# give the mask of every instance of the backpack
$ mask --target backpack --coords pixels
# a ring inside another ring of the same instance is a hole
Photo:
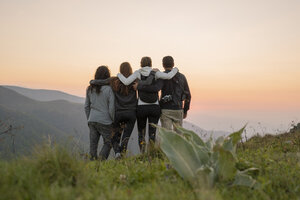
[[[152,92],[138,91],[139,98],[144,102],[147,103],[155,103],[158,99],[158,92]],[[148,76],[145,76],[141,75],[141,80],[146,80]],[[154,84],[155,83],[155,79],[154,78],[151,84]],[[151,73],[149,76],[152,75]]]

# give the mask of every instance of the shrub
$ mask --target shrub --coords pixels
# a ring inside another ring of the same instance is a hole
[[[193,131],[187,130],[181,127],[177,127],[179,134],[169,130],[159,127],[159,134],[161,141],[160,146],[162,150],[166,155],[175,169],[181,177],[189,181],[193,185],[199,181],[204,182],[211,187],[218,181],[221,182],[229,182],[233,185],[241,185],[255,188],[259,188],[259,183],[248,174],[249,172],[259,170],[256,168],[250,168],[240,171],[237,167],[238,161],[236,155],[236,148],[238,141],[240,141],[243,128],[237,132],[231,134],[227,137],[220,137],[214,141],[215,140],[209,139],[206,143],[195,133]]]

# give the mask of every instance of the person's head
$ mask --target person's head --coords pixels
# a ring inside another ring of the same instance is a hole
[[[141,67],[147,67],[145,66],[152,67],[152,62],[150,57],[142,57],[141,62]]]
[[[98,67],[95,73],[94,78],[96,80],[102,79],[106,79],[110,78],[110,71],[107,66],[102,66]],[[98,94],[100,93],[101,89],[102,86],[100,85],[90,85],[89,88],[93,92],[94,88]]]
[[[165,56],[162,61],[164,69],[165,68],[166,69],[170,69],[174,67],[174,60],[172,56]]]
[[[99,66],[96,71],[95,74],[94,79],[105,79],[110,78],[110,71],[107,66],[106,66],[102,65],[104,66]]]
[[[127,85],[129,86],[124,85],[118,78],[112,78],[111,82],[111,86],[114,92],[120,93],[120,94],[124,95],[128,95],[131,89],[132,89],[132,85]],[[120,73],[126,77],[126,78],[130,76],[132,73],[132,69],[130,63],[126,62],[122,62],[120,66]]]
[[[126,77],[126,78],[130,76],[132,73],[132,69],[130,63],[126,62],[123,62],[120,66],[120,73]]]

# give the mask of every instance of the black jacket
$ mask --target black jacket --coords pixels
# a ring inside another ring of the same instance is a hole
[[[137,98],[136,91],[132,89],[131,88],[128,95],[123,95],[117,92],[114,92],[115,96],[115,110],[118,111],[132,110],[136,110],[137,102]]]
[[[191,95],[187,81],[184,75],[178,72],[172,79],[168,80],[160,80],[162,79],[157,80],[155,84],[151,85],[141,84],[139,82],[138,88],[140,91],[157,92],[161,89],[161,100],[164,96],[168,95],[172,95],[172,100],[167,102],[160,101],[161,109],[167,109],[176,110],[183,109],[184,113],[188,113],[186,112],[190,109]],[[171,70],[167,70],[164,72],[168,72]],[[183,106],[183,102],[184,100],[184,104]]]

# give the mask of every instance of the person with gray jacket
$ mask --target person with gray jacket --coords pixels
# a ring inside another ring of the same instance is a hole
[[[90,157],[92,161],[98,158],[97,153],[98,144],[101,134],[103,138],[104,144],[99,154],[100,160],[105,160],[108,158],[112,145],[111,138],[112,140],[112,124],[114,120],[114,115],[115,111],[114,104],[115,99],[113,91],[109,85],[90,85],[87,89],[86,95],[85,106],[85,111],[90,131]],[[95,80],[101,80],[106,79],[110,77],[110,72],[107,66],[100,66],[96,71],[95,76]]]

